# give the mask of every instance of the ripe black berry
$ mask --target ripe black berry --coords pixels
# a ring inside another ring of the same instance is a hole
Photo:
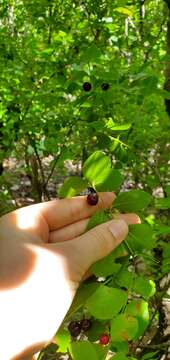
[[[101,345],[107,345],[109,342],[109,335],[108,334],[104,334],[100,336],[99,341]]]
[[[83,85],[83,89],[87,92],[89,92],[92,88],[92,87],[91,83],[87,82],[86,81]]]
[[[102,83],[101,87],[103,91],[107,91],[109,88],[111,86],[107,83]]]
[[[80,333],[81,331],[81,327],[80,323],[76,321],[72,321],[68,326],[68,329],[70,333],[73,337],[77,337]]]
[[[92,324],[91,320],[89,319],[84,319],[82,320],[80,326],[81,324],[81,329],[85,331],[89,330],[91,328]]]
[[[97,192],[93,190],[93,191],[90,192],[87,196],[87,201],[89,205],[93,206],[97,204],[99,199]]]

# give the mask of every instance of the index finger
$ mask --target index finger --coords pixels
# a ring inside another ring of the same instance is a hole
[[[98,192],[99,199],[98,204],[94,206],[89,205],[87,202],[87,196],[79,196],[72,198],[58,199],[43,203],[38,205],[41,213],[45,219],[49,227],[49,231],[53,231],[78,221],[89,217],[94,214],[97,210],[101,209],[105,209],[110,208],[116,196],[113,192]]]

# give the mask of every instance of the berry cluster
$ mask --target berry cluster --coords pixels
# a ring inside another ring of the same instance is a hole
[[[82,332],[80,331],[87,331],[91,328],[92,324],[91,320],[89,319],[83,319],[79,322],[80,321],[71,321],[69,325],[68,324],[68,329],[71,335],[71,336],[76,337]]]
[[[91,91],[92,87],[92,84],[89,82],[84,82],[83,87],[84,91],[88,92]],[[103,91],[107,91],[110,87],[109,83],[105,82],[101,84],[101,88]]]
[[[80,321],[71,321],[69,325],[68,324],[68,329],[72,337],[75,338],[83,331],[84,332],[88,331],[92,327],[92,323],[91,319],[85,319],[85,318]],[[108,344],[110,340],[109,334],[105,333],[101,335],[100,335],[99,339],[99,343],[104,346]]]

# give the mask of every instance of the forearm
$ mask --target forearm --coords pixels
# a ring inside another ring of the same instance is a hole
[[[70,287],[66,274],[62,269],[66,268],[63,264],[64,259],[60,255],[56,255],[50,251],[42,247],[29,245],[31,253],[33,252],[35,257],[35,262],[31,272],[27,278],[15,288],[0,290],[0,336],[1,340],[0,351],[0,359],[6,360],[13,359],[17,360],[19,359],[26,360],[26,356],[30,355],[31,351],[36,352],[53,337],[57,329],[60,325],[70,306],[76,289]],[[46,306],[49,302],[48,294],[53,294],[50,300],[51,308]]]

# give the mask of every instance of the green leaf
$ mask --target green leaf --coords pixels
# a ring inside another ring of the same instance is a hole
[[[85,285],[87,284],[82,284],[77,291],[72,304],[68,312],[66,317],[67,319],[69,318],[76,312],[83,307],[88,298],[95,292],[100,285],[99,283],[92,283],[92,284]]]
[[[116,353],[112,358],[111,356],[110,360],[129,360],[129,356],[128,358],[124,353],[125,352],[120,352]]]
[[[154,295],[156,291],[156,286],[154,282],[153,281],[140,276],[139,276],[135,278],[134,283],[134,284],[133,288],[136,293],[141,295],[146,299],[148,299]]]
[[[132,17],[133,16],[133,12],[127,8],[123,7],[118,7],[113,10],[124,15]]]
[[[103,172],[105,173],[101,175],[95,183],[96,190],[99,191],[115,191],[119,188],[122,183],[123,179],[123,177],[118,170],[110,169],[107,170]]]
[[[111,337],[112,341],[117,341],[117,342],[133,340],[131,339],[135,338],[135,337],[138,330],[138,320],[133,317],[127,314],[121,314],[117,316],[111,321]]]
[[[153,351],[155,352],[150,352],[142,356],[141,360],[154,360],[155,356],[157,355],[158,351]]]
[[[166,193],[169,198],[170,196],[170,185],[166,185],[164,190],[165,190]],[[168,91],[168,93],[169,93],[169,92]]]
[[[67,352],[68,346],[69,346],[70,338],[70,334],[68,330],[62,328],[58,330],[55,336],[55,338],[56,342],[59,347],[58,351],[63,353]]]
[[[118,125],[114,122],[112,118],[109,118],[106,122],[105,127],[114,131],[118,131],[129,130],[131,126],[131,124],[129,123],[124,124],[120,125]]]
[[[102,345],[98,344],[93,344],[94,347],[98,356],[98,360],[105,360],[106,358],[107,352],[108,354],[109,347],[105,346],[104,348]]]
[[[128,342],[124,341],[120,342],[112,342],[111,345],[111,351],[116,352],[116,353],[119,352],[126,354],[130,351],[129,350]]]
[[[98,182],[99,184],[103,181],[101,180],[106,178],[108,174],[108,170],[110,170],[111,166],[111,162],[109,158],[102,152],[100,151],[95,151],[85,162],[83,168],[83,174],[86,179],[95,187],[95,186]]]
[[[159,235],[165,235],[170,234],[170,226],[166,226],[165,224],[165,226],[161,226],[159,225],[156,229],[156,233]]]
[[[156,245],[156,241],[154,238],[154,234],[152,229],[149,225],[145,224],[135,224],[129,226],[129,233],[126,239],[126,240],[128,244],[134,253],[135,251],[139,252],[146,249],[147,250],[153,249]]]
[[[166,258],[170,258],[170,242],[169,244],[165,244],[163,252],[163,257]]]
[[[165,99],[170,99],[170,95],[169,91],[168,91],[164,89],[157,89],[157,93]]]
[[[93,360],[97,360],[99,359],[95,348],[89,341],[81,341],[77,342],[72,342],[70,348],[71,353],[73,360],[86,360],[88,359]]]
[[[156,199],[155,202],[155,207],[158,209],[170,209],[170,197],[167,198],[160,199]]]
[[[115,259],[117,259],[117,262],[119,258],[120,259],[122,260],[122,257],[123,259],[126,255],[127,257],[127,251],[124,246],[124,244],[121,244],[115,248],[112,253],[113,254]]]
[[[98,277],[103,276],[105,277],[110,275],[115,274],[120,270],[121,266],[121,264],[118,264],[114,262],[114,257],[113,252],[102,259],[98,261],[94,264],[92,265],[91,269],[92,273],[93,273]]]
[[[88,185],[87,181],[86,180],[76,176],[74,176],[65,180],[64,184],[62,186],[59,191],[59,196],[63,198],[68,197],[66,198],[72,197],[78,194],[85,189]]]
[[[170,261],[165,263],[164,261],[161,267],[162,274],[164,275],[168,274],[167,275],[169,274],[170,262]]]
[[[47,57],[53,53],[55,49],[50,47],[48,48],[47,48],[40,52],[40,56],[45,57],[49,58]]]
[[[100,48],[95,45],[92,45],[88,47],[87,50],[86,49],[83,53],[83,61],[87,60],[88,62],[91,61],[98,61],[98,60],[100,57],[102,53],[101,54]]]
[[[88,357],[88,355],[90,360],[103,360],[105,359],[108,352],[108,347],[104,347],[99,344],[93,344],[88,341],[80,341],[78,342],[72,342],[70,347],[70,351],[74,360],[87,360]]]
[[[92,296],[88,298],[87,303],[86,301],[86,306],[88,310],[95,318],[100,319],[109,319],[118,314],[118,313],[125,304],[127,300],[127,295],[125,292],[115,288],[111,288],[103,285],[100,285],[98,289],[94,292]]]
[[[96,226],[106,222],[110,220],[110,216],[104,211],[100,210],[96,212],[90,219],[87,225],[86,231],[87,231],[95,227]]]
[[[133,286],[135,276],[136,276],[134,272],[131,272],[126,269],[123,268],[118,275],[118,277],[116,277],[116,283],[117,283],[122,287],[126,287],[127,289],[131,290]]]
[[[87,335],[89,340],[89,341],[93,342],[98,341],[101,334],[105,333],[105,323],[98,320],[93,319],[92,326],[89,331],[88,329]]]
[[[83,173],[85,178],[94,186],[97,191],[116,191],[120,186],[123,180],[123,178],[119,171],[111,168],[111,162],[109,158],[102,152],[101,151],[97,151],[91,155],[86,161],[84,164],[83,169]]]
[[[117,354],[110,358],[110,360],[137,360],[137,359],[133,357],[128,357],[130,356],[127,357],[124,353],[120,351],[120,352],[117,353]]]
[[[170,244],[166,244],[164,247],[163,252],[163,259],[162,263],[161,270],[163,274],[167,274],[169,273],[170,263]]]
[[[143,335],[143,334],[147,327],[149,323],[149,316],[148,303],[145,301],[141,299],[137,300],[132,300],[127,306],[125,311],[127,315],[134,316],[138,319],[138,330],[135,337],[136,339]]]
[[[114,207],[121,211],[126,212],[132,211],[133,212],[141,210],[148,206],[151,200],[151,195],[142,190],[131,190],[127,192],[123,192],[118,195],[113,204]]]

